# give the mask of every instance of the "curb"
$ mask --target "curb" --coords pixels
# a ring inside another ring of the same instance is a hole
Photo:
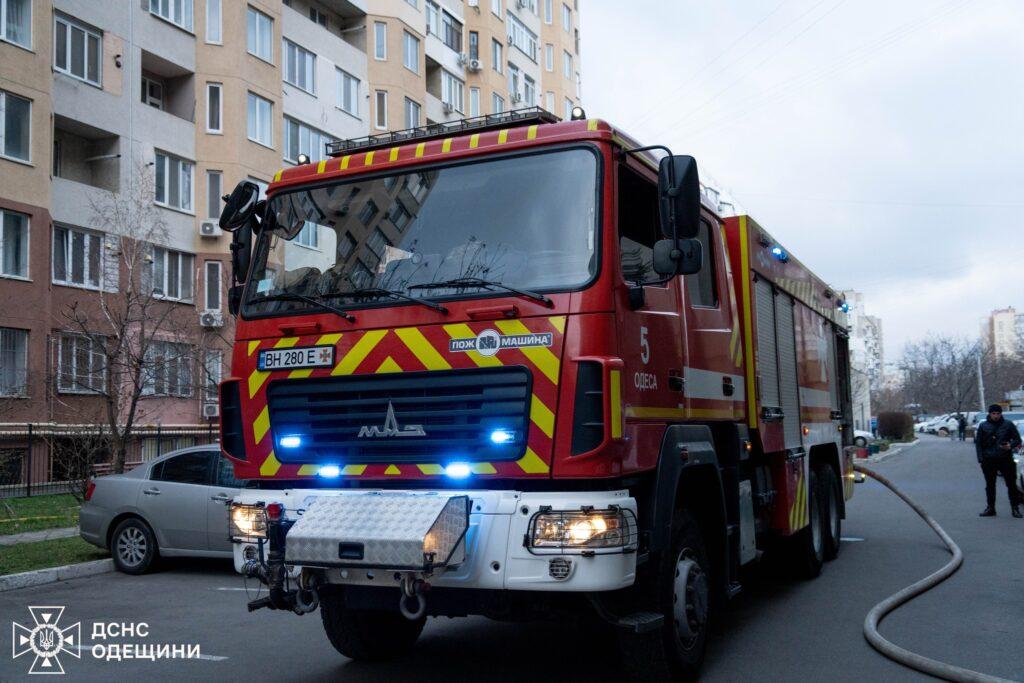
[[[902,444],[895,448],[891,447],[886,451],[870,457],[866,461],[870,463],[878,463],[894,455],[898,454],[915,446],[920,443],[920,439],[915,439],[913,442]]]
[[[111,558],[89,562],[42,569],[19,573],[0,577],[0,592],[13,590],[95,575],[114,571],[114,565]]]

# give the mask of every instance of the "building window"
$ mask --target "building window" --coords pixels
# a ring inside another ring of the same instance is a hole
[[[509,90],[513,103],[520,101],[521,97],[520,88],[520,70],[515,65],[510,63],[508,66]]]
[[[480,105],[480,89],[477,87],[471,87],[469,90],[469,115],[472,117],[481,116]]]
[[[354,116],[359,117],[359,79],[340,69],[337,69],[338,95],[338,106],[344,111]]]
[[[414,73],[418,73],[419,39],[406,31],[403,31],[403,65],[408,69]]]
[[[247,135],[250,140],[269,147],[273,147],[272,128],[272,115],[273,107],[272,102],[249,91],[247,101]]]
[[[469,31],[469,58],[472,60],[479,60],[479,33],[476,31]]]
[[[222,0],[206,0],[206,43],[222,44]]]
[[[208,170],[206,173],[207,205],[207,217],[216,219],[219,218],[220,212],[222,188],[222,172],[218,170]]]
[[[564,4],[562,6],[562,23],[563,29],[567,32],[571,32],[572,16],[572,10],[568,5]]]
[[[219,385],[222,379],[223,373],[223,352],[219,350],[206,350],[204,356],[204,399],[208,402],[217,402],[219,395]]]
[[[27,331],[9,328],[0,328],[0,396],[25,396],[27,392]]]
[[[319,249],[319,240],[318,225],[310,221],[305,221],[303,227],[298,234],[295,239],[298,244],[313,249]]]
[[[188,302],[192,302],[193,292],[192,284],[194,256],[186,253],[160,247],[153,247],[153,260],[151,268],[153,291],[153,295],[160,298]]]
[[[25,161],[30,161],[30,131],[31,101],[4,91],[0,90],[0,155],[14,159]]]
[[[553,24],[553,0],[543,0],[544,4],[544,22],[547,24]]]
[[[55,225],[53,230],[52,278],[55,284],[80,286],[97,290],[100,286],[103,256],[102,251],[103,235],[79,229]]]
[[[377,60],[386,60],[387,56],[387,25],[383,22],[374,22],[374,58]]]
[[[57,389],[63,393],[103,393],[106,389],[105,357],[101,345],[89,337],[81,335],[63,333],[58,338],[58,356]]]
[[[497,114],[504,112],[504,100],[501,96],[496,93],[492,93],[492,113]]]
[[[448,47],[457,52],[462,52],[462,37],[463,25],[451,14],[441,9],[439,5],[431,0],[427,0],[426,6],[427,26],[427,33],[435,35]]]
[[[404,230],[412,220],[412,216],[400,202],[396,201],[391,206],[388,212],[388,218],[400,233]]]
[[[524,76],[524,101],[529,106],[535,106],[537,102],[536,88],[535,81],[529,76]]]
[[[157,80],[143,75],[141,86],[141,102],[157,109],[163,110],[163,83]]]
[[[283,43],[284,63],[284,81],[309,93],[315,94],[315,55],[307,50],[285,39]]]
[[[250,6],[247,10],[247,51],[255,56],[268,62],[273,62],[272,50],[273,28],[273,19]]]
[[[545,96],[545,106],[546,110],[553,113],[555,108],[555,96],[554,92],[548,91]]]
[[[492,13],[499,17],[502,17],[502,10],[503,0],[491,0],[491,9]]]
[[[150,0],[150,12],[191,32],[193,28],[193,0]]]
[[[0,210],[0,218],[2,222],[0,229],[0,276],[28,278],[28,257],[29,217],[23,214],[5,210]]]
[[[564,103],[564,120],[569,120],[571,119],[573,104],[572,100],[568,98],[565,98]]]
[[[158,341],[152,341],[146,350],[145,371],[146,376],[142,394],[150,396],[167,396],[190,397],[192,393],[192,348],[186,344]]]
[[[553,44],[545,44],[545,69],[550,72],[553,71],[554,53],[554,48]]]
[[[155,199],[157,204],[186,211],[192,211],[192,191],[194,163],[162,152],[157,152],[155,166]]]
[[[509,31],[509,36],[513,45],[526,55],[533,61],[537,62],[537,55],[538,43],[537,36],[513,15],[508,15]]]
[[[441,97],[442,102],[446,104],[459,113],[463,112],[464,90],[464,83],[446,70],[441,69],[441,84],[442,88]]]
[[[387,129],[387,92],[382,90],[377,90],[375,93],[375,127],[378,129]]]
[[[492,68],[499,74],[503,72],[503,67],[504,63],[503,58],[503,44],[496,39],[492,39]]]
[[[316,162],[326,159],[326,144],[335,140],[332,136],[285,116],[284,122],[285,132],[284,159],[297,164],[299,154],[305,154],[312,161]]]
[[[574,29],[574,51],[577,56],[580,52],[580,35],[578,29]]]
[[[27,48],[31,48],[31,0],[0,0],[0,39]]]
[[[416,0],[406,0],[407,4],[408,4],[414,8],[418,9],[418,1]]]
[[[311,21],[325,28],[328,28],[328,19],[325,13],[314,7],[309,7],[309,17]]]
[[[222,265],[220,261],[213,260],[205,261],[204,276],[205,310],[216,311],[221,310],[221,283]]]
[[[536,16],[540,16],[539,15],[537,0],[522,0],[528,10]]]
[[[207,112],[206,129],[208,133],[222,133],[222,85],[219,83],[207,83],[207,93],[206,110]]]
[[[369,226],[379,211],[379,209],[376,204],[372,199],[369,199],[360,211],[359,218],[364,226]]]
[[[405,128],[414,128],[420,126],[420,121],[421,105],[409,98],[405,98],[405,105],[404,109],[405,119]]]
[[[54,38],[54,69],[63,73],[98,86],[101,82],[102,42],[102,34],[62,15],[56,15],[55,19]]]

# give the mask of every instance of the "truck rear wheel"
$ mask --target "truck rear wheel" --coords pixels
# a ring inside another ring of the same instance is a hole
[[[323,590],[321,594],[321,617],[327,637],[336,650],[344,656],[357,661],[383,661],[396,658],[409,652],[418,638],[425,624],[425,616],[412,622],[397,612],[345,608],[343,593],[339,590]]]
[[[824,559],[829,560],[835,559],[840,552],[842,523],[840,507],[840,499],[841,493],[839,483],[834,471],[831,467],[825,466],[820,469],[823,509],[825,514],[824,525],[825,532],[824,537]]]
[[[826,529],[825,524],[825,513],[822,503],[823,498],[821,481],[813,467],[808,473],[807,492],[809,525],[789,538],[791,558],[794,572],[799,577],[809,579],[819,576],[824,562]]]
[[[679,510],[673,524],[672,544],[662,557],[653,588],[656,602],[655,609],[665,616],[663,627],[646,635],[623,631],[618,634],[623,667],[628,680],[647,681],[687,681],[696,679],[703,661],[706,647],[712,581],[707,553],[696,521],[686,510]]]

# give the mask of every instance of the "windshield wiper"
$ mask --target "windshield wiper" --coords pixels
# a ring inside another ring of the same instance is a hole
[[[553,301],[548,297],[542,294],[509,286],[497,281],[493,281],[475,277],[463,277],[440,281],[411,285],[407,289],[454,288],[472,286],[503,290],[520,296],[538,301],[550,307],[553,306]]]
[[[316,298],[296,293],[286,293],[274,294],[263,296],[250,300],[250,303],[260,303],[268,301],[302,301],[327,310],[336,314],[349,322],[355,322],[355,317],[349,313],[328,303],[321,298]]]
[[[366,287],[364,288],[358,288],[350,291],[324,294],[324,298],[340,298],[345,297],[362,298],[378,296],[388,296],[414,303],[422,305],[445,314],[448,314],[448,309],[444,306],[428,299],[421,298],[410,296],[399,291],[375,287]]]

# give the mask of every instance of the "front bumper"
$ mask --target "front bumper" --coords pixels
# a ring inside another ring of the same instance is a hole
[[[626,491],[541,493],[503,490],[476,491],[446,491],[435,492],[444,495],[467,495],[470,499],[469,526],[463,541],[465,558],[460,564],[437,570],[429,580],[436,587],[496,590],[586,592],[617,590],[632,585],[636,578],[636,550],[585,552],[566,550],[527,548],[525,543],[531,519],[544,507],[557,511],[575,511],[589,507],[599,510],[615,506],[636,516],[636,502]],[[296,489],[279,491],[243,491],[234,501],[241,503],[282,503],[290,520],[319,496],[366,495],[366,490],[335,491]],[[324,570],[327,582],[335,584],[387,587],[399,586],[400,581],[397,572],[376,569],[332,567]],[[248,553],[251,557],[256,550],[252,542],[235,542],[234,547],[235,570],[241,572]],[[432,493],[418,490],[407,493],[420,495]]]

